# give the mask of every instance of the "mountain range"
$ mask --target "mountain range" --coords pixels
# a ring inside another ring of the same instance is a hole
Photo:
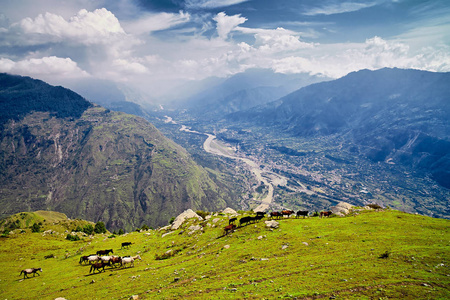
[[[0,124],[2,129],[0,135],[0,215],[4,216],[23,211],[44,210],[55,210],[66,214],[71,218],[83,218],[94,222],[103,221],[110,230],[120,229],[132,230],[143,225],[155,227],[168,224],[169,219],[187,208],[209,210],[223,208],[234,203],[234,192],[212,180],[209,171],[195,163],[187,151],[165,137],[151,124],[142,118],[120,112],[114,112],[92,103],[68,89],[51,86],[41,81],[25,77],[0,74]]]
[[[373,162],[381,162],[404,165],[431,175],[434,180],[446,189],[450,187],[450,73],[439,73],[414,70],[392,69],[385,68],[376,71],[364,70],[351,73],[339,79],[310,85],[294,92],[280,99],[252,109],[237,112],[226,117],[230,122],[260,126],[268,131],[282,133],[295,138],[330,137],[342,145],[342,150],[348,151],[354,155],[364,157]]]

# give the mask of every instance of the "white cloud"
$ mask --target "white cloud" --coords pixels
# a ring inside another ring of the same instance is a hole
[[[445,72],[450,71],[450,57],[448,53],[448,49],[437,49],[430,46],[427,50],[423,49],[419,54],[415,53],[411,53],[410,47],[403,43],[392,41],[387,41],[379,37],[374,37],[361,44],[347,44],[321,45],[314,49],[315,52],[306,53],[301,56],[290,56],[273,60],[272,68],[277,72],[284,73],[308,73],[312,75],[323,75],[328,77],[337,78],[344,76],[350,72],[365,69],[377,69],[387,67],[410,68]]]
[[[22,75],[33,76],[40,78],[56,78],[60,76],[66,78],[82,78],[91,76],[87,72],[79,68],[76,63],[69,58],[63,58],[52,56],[48,57],[44,57],[39,59],[34,58],[25,60],[21,60],[16,62],[9,59],[0,58],[0,72]]]
[[[124,26],[127,32],[135,34],[141,34],[150,32],[155,31],[167,29],[175,26],[189,22],[191,17],[189,13],[185,13],[181,11],[178,14],[168,13],[148,14],[136,20],[129,22],[124,23]]]
[[[216,27],[219,38],[226,39],[231,31],[235,30],[238,25],[245,23],[247,19],[243,17],[242,18],[240,14],[238,15],[229,16],[224,13],[225,12],[220,12],[212,19],[217,22],[217,26]]]
[[[185,5],[189,8],[216,8],[229,6],[249,1],[250,0],[187,0]]]
[[[24,34],[38,34],[40,39],[40,43],[52,42],[53,41],[72,40],[82,44],[102,44],[110,43],[112,40],[123,39],[126,35],[117,18],[109,11],[104,8],[89,12],[84,9],[80,10],[77,14],[66,21],[62,16],[50,13],[41,14],[34,18],[26,18],[13,25],[13,27],[18,27],[22,30]]]
[[[324,14],[322,15],[328,15],[344,13],[352,12],[377,5],[377,3],[375,2],[362,3],[354,2],[344,2],[336,4],[331,4],[326,6],[315,8],[313,8],[303,13],[305,15],[312,16]]]

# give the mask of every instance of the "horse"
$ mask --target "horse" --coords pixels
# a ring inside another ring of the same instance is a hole
[[[303,216],[304,219],[307,215],[308,216],[309,211],[304,211],[299,210],[296,214],[297,218],[300,216]]]
[[[112,256],[103,256],[99,257],[101,262],[107,262],[111,260]]]
[[[283,215],[279,212],[278,212],[274,211],[276,212],[271,212],[270,215],[271,218],[276,217],[278,218],[282,216]]]
[[[230,230],[231,231],[236,228],[236,225],[235,224],[231,224],[229,225],[225,227],[224,226],[225,234],[226,236]]]
[[[79,262],[80,265],[82,262],[87,262],[88,260],[88,256],[81,256]]]
[[[230,219],[229,220],[229,225],[230,225],[236,221],[238,219],[235,217]]]
[[[89,273],[93,272],[94,274],[96,270],[99,270],[99,274],[101,272],[100,270],[101,268],[104,272],[105,270],[105,266],[111,266],[111,265],[110,261],[106,262],[100,261],[102,262],[98,262],[93,264],[92,263]]]
[[[124,266],[126,264],[130,264],[130,267],[132,264],[134,268],[134,260],[138,259],[141,260],[142,260],[140,256],[138,255],[135,256],[131,257],[122,257],[121,265]]]
[[[330,211],[321,211],[320,214],[321,219],[323,217],[327,217],[331,216],[332,212]]]
[[[87,262],[88,260],[89,264],[94,263],[100,260],[100,257],[97,255],[89,255],[87,258]]]
[[[290,210],[284,210],[280,213],[284,216],[286,216],[290,217],[290,215],[295,213],[294,211]]]
[[[256,212],[256,215],[259,216],[263,216],[264,217],[266,213],[262,211],[260,211]]]
[[[25,269],[20,272],[19,276],[21,276],[22,272],[24,275],[24,280],[26,276],[26,278],[28,278],[28,274],[33,274],[33,278],[34,277],[36,273],[39,277],[40,275],[41,274],[37,273],[38,271],[42,272],[42,269],[40,268],[28,268],[30,269]]]
[[[105,250],[100,250],[95,253],[98,255],[108,255],[109,253],[113,253],[113,250],[111,249],[107,249]]]
[[[130,242],[123,242],[121,245],[121,249],[125,247],[127,247],[127,248],[134,243]]]
[[[264,218],[264,215],[260,214],[257,214],[253,219],[256,221],[258,221]]]
[[[248,223],[253,220],[253,217],[251,216],[246,216],[242,218],[239,221],[239,225],[242,226],[244,224]]]
[[[112,256],[110,260],[110,261],[114,267],[116,267],[115,264],[119,264],[120,263],[121,265],[122,261],[122,258],[118,256]]]

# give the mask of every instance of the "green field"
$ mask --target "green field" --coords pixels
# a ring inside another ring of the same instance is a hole
[[[80,241],[72,242],[65,239],[66,233],[56,234],[31,233],[28,229],[22,234],[20,229],[0,239],[0,289],[2,299],[54,299],[58,297],[69,299],[128,299],[135,294],[141,299],[319,299],[450,299],[450,221],[388,210],[374,211],[355,211],[346,217],[294,219],[281,219],[279,229],[266,229],[264,221],[237,228],[235,232],[224,236],[223,227],[228,224],[228,215],[217,215],[204,222],[189,220],[179,229],[162,237],[167,231],[149,230],[112,237],[107,234],[84,238]],[[80,257],[100,250],[113,248],[115,254],[121,256],[139,254],[143,259],[135,262],[135,266],[127,268],[108,268],[103,273],[89,274],[90,266],[79,264]],[[44,270],[39,276],[25,280],[19,274],[23,268],[40,267]],[[190,233],[189,227],[199,223],[203,229]],[[134,242],[128,249],[121,249],[121,242]]]

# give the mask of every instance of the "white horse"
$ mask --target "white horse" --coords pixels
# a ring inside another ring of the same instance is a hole
[[[100,260],[100,257],[97,255],[91,255],[87,257],[87,259],[89,263],[89,264],[94,263]]]
[[[131,257],[122,257],[122,266],[124,266],[126,264],[130,264],[131,267],[131,264],[134,268],[134,259],[135,261],[137,259],[142,260],[140,256],[138,255]]]
[[[102,262],[106,262],[110,261],[113,256],[101,256],[100,259]]]

